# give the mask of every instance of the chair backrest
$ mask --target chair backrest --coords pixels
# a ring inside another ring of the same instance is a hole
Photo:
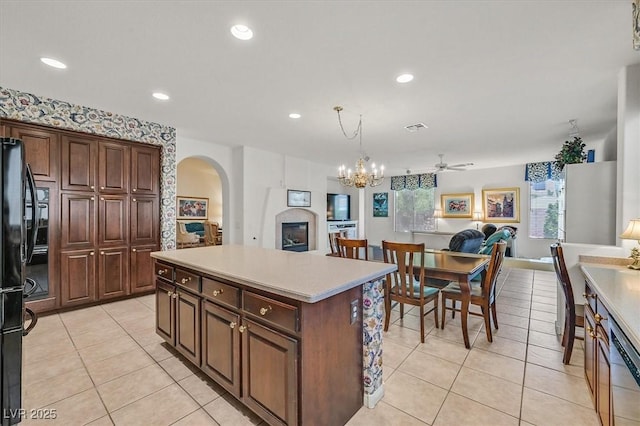
[[[482,283],[483,297],[487,298],[490,300],[495,298],[495,289],[498,276],[502,266],[505,255],[507,243],[504,241],[494,243],[491,253],[491,256],[487,270]]]
[[[205,238],[204,236],[205,241],[205,245],[209,246],[210,245],[216,245],[216,239],[218,231],[218,225],[216,222],[212,222],[206,221],[204,224]]]
[[[562,288],[565,298],[565,302],[566,306],[570,311],[572,315],[575,315],[575,302],[571,283],[563,254],[563,250],[560,244],[557,243],[550,246],[554,267],[557,278]]]
[[[343,231],[332,232],[328,234],[329,238],[331,253],[335,255],[339,255],[336,239],[339,237],[342,238],[346,238],[347,236],[347,231],[345,230],[341,230]]]
[[[485,237],[483,233],[474,229],[466,229],[453,235],[449,243],[449,251],[471,253],[478,253],[481,245]]]
[[[393,293],[401,298],[424,299],[424,293],[422,290],[425,280],[424,261],[425,243],[409,243],[391,242],[383,240],[382,245],[384,262],[396,264],[398,269],[394,272],[387,274],[387,290],[393,290]],[[414,267],[419,267],[419,279],[420,291],[414,291]]]
[[[348,239],[337,237],[336,242],[338,253],[340,257],[355,259],[359,259],[368,260],[368,244],[367,239]],[[364,257],[359,256],[363,251]]]

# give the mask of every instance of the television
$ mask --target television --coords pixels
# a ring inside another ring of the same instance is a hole
[[[327,220],[339,221],[343,221],[350,220],[350,195],[344,194],[333,194],[329,193],[327,196]]]

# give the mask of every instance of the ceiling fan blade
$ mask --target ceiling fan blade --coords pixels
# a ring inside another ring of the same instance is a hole
[[[460,163],[462,164],[457,164],[449,166],[449,167],[453,167],[456,168],[470,166],[474,164],[475,163]]]
[[[450,166],[445,168],[448,170],[459,171],[467,171],[465,170],[467,169],[458,167]]]

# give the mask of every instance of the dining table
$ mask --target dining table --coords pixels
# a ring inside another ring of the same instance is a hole
[[[442,287],[452,281],[458,282],[461,290],[462,297],[461,318],[464,343],[466,348],[470,349],[467,324],[470,300],[471,279],[485,271],[489,263],[490,259],[490,255],[484,255],[464,253],[441,250],[433,250],[429,249],[424,251],[424,266],[425,278],[429,278],[442,280]],[[414,273],[419,274],[420,262],[419,258],[414,258]],[[439,284],[433,285],[439,287]]]

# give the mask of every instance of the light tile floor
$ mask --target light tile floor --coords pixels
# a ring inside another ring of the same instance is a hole
[[[428,334],[424,344],[420,344],[418,311],[409,308],[402,320],[394,310],[389,331],[383,336],[385,396],[375,409],[362,408],[350,421],[349,425],[545,425],[598,425],[582,370],[584,353],[581,341],[577,341],[570,366],[562,365],[562,348],[554,331],[556,304],[556,281],[553,273],[505,268],[499,279],[498,312],[499,330],[494,330],[494,343],[487,342],[481,318],[469,317],[472,350],[464,349],[459,320],[447,317],[445,329],[435,329],[432,313],[424,319]],[[154,299],[151,295],[43,317],[24,341],[23,404],[28,413],[33,409],[55,409],[56,420],[25,419],[24,424],[105,425],[263,425],[255,415],[243,408],[220,387],[212,383],[164,344],[154,329]]]

